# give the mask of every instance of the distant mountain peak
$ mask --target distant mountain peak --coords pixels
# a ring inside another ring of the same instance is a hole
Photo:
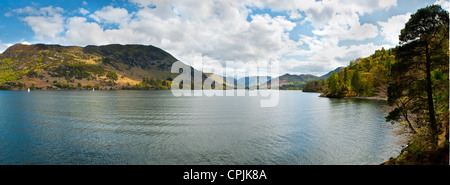
[[[319,77],[321,79],[326,79],[330,76],[332,76],[330,75],[334,72],[338,73],[337,72],[344,70],[345,67],[339,67],[331,71],[326,74]]]

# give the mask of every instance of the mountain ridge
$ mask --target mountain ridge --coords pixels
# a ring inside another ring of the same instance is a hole
[[[21,89],[25,88],[48,89],[85,89],[89,88],[110,89],[137,89],[147,85],[148,89],[152,88],[163,87],[168,88],[171,80],[178,75],[170,72],[171,65],[177,60],[173,56],[161,49],[150,45],[123,45],[115,44],[99,46],[69,46],[38,44],[31,45],[15,44],[4,51],[0,56],[0,82],[2,85],[1,89]],[[151,85],[144,82],[150,82],[151,78],[159,81]]]
[[[160,48],[150,45],[146,45],[126,44],[128,45],[114,44],[97,46],[93,45],[83,46],[63,46],[55,44],[36,44],[30,45],[20,44],[16,44],[6,49],[0,56],[0,89],[10,89],[17,90],[30,88],[33,89],[52,90],[59,89],[112,89],[116,90],[123,89],[170,89],[172,80],[180,74],[171,72],[171,65],[178,60],[169,53]],[[296,75],[287,73],[278,77],[280,83],[280,89],[301,89],[306,83],[310,81],[328,77],[331,72],[319,77],[308,74],[302,74]],[[275,78],[268,76],[249,76],[236,79],[233,80],[236,87],[257,88],[259,79],[267,79],[258,84],[268,84]],[[202,81],[208,77],[217,80],[223,79],[225,87],[231,84],[226,82],[225,78],[219,75],[213,74],[202,73]],[[191,67],[191,76],[196,72],[200,72]]]
[[[327,78],[334,72],[338,72],[344,69],[344,67],[339,67],[335,69],[322,76],[317,76],[309,74],[301,74],[295,75],[297,74],[291,74],[287,73],[278,77],[280,89],[283,90],[301,90],[305,84],[311,81],[328,79]],[[267,83],[267,85],[271,83],[270,79]]]

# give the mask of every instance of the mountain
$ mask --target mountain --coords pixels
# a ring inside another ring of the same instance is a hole
[[[326,79],[334,72],[338,72],[344,69],[344,67],[339,67],[331,71],[326,74],[319,77],[313,75],[307,74],[294,75],[290,74],[287,73],[283,75],[276,78],[274,78],[279,80],[279,88],[283,90],[298,90],[302,89],[305,84],[311,81],[321,80]],[[270,79],[268,83],[267,81],[267,84],[271,84],[271,83]]]
[[[99,89],[170,89],[172,80],[180,74],[170,72],[172,64],[178,60],[168,53],[161,49],[150,45],[122,45],[116,44],[100,46],[88,46],[84,47],[74,46],[49,45],[41,44],[29,45],[17,44],[10,47],[0,55],[0,89],[90,89],[94,88]],[[286,74],[276,78],[279,78],[280,89],[301,89],[307,82],[319,79],[327,78],[331,73],[318,77],[306,74],[296,75]],[[245,77],[234,80],[234,84],[240,87],[245,86],[245,88],[256,88],[258,83],[258,79],[269,80],[267,81],[261,81],[260,84],[270,83],[272,77],[262,77],[254,76],[252,77]],[[215,80],[223,79],[220,75],[202,73],[202,80],[203,81],[208,77]],[[196,70],[191,67],[191,77],[196,72],[202,72]],[[224,81],[224,87],[232,83]],[[338,68],[333,71],[341,70],[344,68]]]
[[[267,82],[267,84],[271,84],[272,82],[272,80],[278,79],[279,84],[279,88],[283,90],[298,90],[302,88],[304,84],[305,84],[310,81],[319,79],[320,78],[313,75],[305,74],[295,75],[287,74],[287,73],[283,75],[276,78],[272,79]]]
[[[255,88],[259,85],[258,84],[263,84],[272,79],[271,78],[270,76],[252,76],[250,77],[243,77],[238,79],[236,83],[238,88],[240,87],[251,88]],[[259,80],[259,83],[258,82]]]
[[[331,71],[326,74],[319,77],[320,80],[325,80],[330,76],[332,76],[330,75],[334,72],[337,73],[343,70],[344,70],[345,67],[339,67]]]
[[[153,46],[137,45],[120,45],[116,44],[101,46],[88,46],[84,47],[37,44],[31,45],[16,44],[10,47],[0,55],[0,89],[23,89],[27,88],[46,89],[86,89],[90,88],[107,89],[139,89],[143,88],[152,89],[156,88],[165,89],[170,88],[170,83],[178,74],[170,72],[172,64],[177,60],[173,56],[161,49]]]
[[[318,79],[319,78],[313,75],[305,74],[296,75],[286,74],[279,77],[279,82],[280,86],[286,85],[290,84],[299,85],[303,84],[305,82]]]

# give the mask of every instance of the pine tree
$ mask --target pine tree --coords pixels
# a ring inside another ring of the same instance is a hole
[[[389,120],[397,120],[402,117],[400,113],[407,111],[415,113],[419,116],[416,122],[427,126],[430,130],[430,139],[433,146],[437,146],[438,126],[435,110],[435,103],[433,100],[433,96],[436,91],[434,87],[436,84],[432,78],[432,72],[437,69],[442,67],[447,68],[446,72],[448,77],[448,57],[449,17],[448,12],[443,9],[438,5],[433,5],[418,10],[415,14],[411,15],[410,20],[406,23],[405,28],[401,30],[400,41],[400,46],[397,51],[396,55],[398,59],[396,63],[392,65],[391,72],[391,81],[388,88],[388,102],[391,104],[397,104],[396,110],[392,111],[387,118]],[[408,119],[404,115],[402,119]]]

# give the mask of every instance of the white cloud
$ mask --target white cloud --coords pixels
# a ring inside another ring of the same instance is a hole
[[[0,53],[2,53],[9,47],[13,45],[14,44],[8,43],[2,43],[0,39]]]
[[[67,20],[67,30],[65,34],[66,43],[67,42],[69,42],[73,44],[88,45],[89,43],[96,44],[108,44],[108,41],[104,38],[103,37],[103,28],[96,23],[89,22],[88,23],[86,18],[82,17],[72,17]],[[90,41],[91,42],[86,42],[86,41]]]
[[[27,7],[12,10],[12,12],[19,14],[26,14],[33,15],[37,15],[41,14],[40,11],[35,8],[29,6],[25,6]],[[10,13],[9,15],[11,15]]]
[[[84,15],[91,13],[87,10],[83,8],[80,8],[78,9],[81,14]]]
[[[441,5],[442,8],[448,11],[450,11],[450,2],[447,0],[438,0],[433,4]]]
[[[394,16],[388,19],[387,22],[378,22],[378,23],[381,27],[381,35],[384,36],[385,40],[393,44],[398,44],[399,42],[399,36],[401,31],[405,26],[406,22],[410,19],[411,15],[411,13],[406,13],[408,14]]]
[[[369,9],[366,10],[365,4],[350,4],[350,2],[345,1],[341,2],[327,1],[324,1],[315,3],[308,8],[304,9],[306,16],[304,22],[310,22],[313,27],[316,28],[313,32],[316,35],[326,37],[330,37],[337,38],[339,41],[344,40],[357,40],[359,41],[367,39],[376,37],[378,34],[378,29],[375,25],[371,24],[361,24],[359,18],[360,14],[364,12],[369,12]]]
[[[302,16],[298,10],[292,10],[288,12],[290,20],[291,19],[301,19],[302,17]]]
[[[127,23],[130,19],[132,15],[128,14],[128,12],[126,9],[122,8],[115,8],[111,6],[107,6],[105,7],[104,7],[100,10],[95,12],[89,16],[89,17],[93,19],[97,22],[111,23],[116,24]]]
[[[10,13],[25,15],[22,19],[31,27],[35,34],[35,38],[45,43],[54,42],[70,45],[85,45],[94,44],[99,45],[116,43],[123,44],[138,44],[155,45],[169,52],[182,61],[189,61],[193,52],[202,53],[204,57],[219,61],[234,60],[252,61],[278,59],[283,62],[289,63],[284,66],[302,65],[306,70],[326,73],[332,67],[337,67],[348,63],[347,59],[358,57],[379,48],[372,44],[359,44],[352,46],[339,46],[340,42],[346,40],[363,41],[370,38],[375,38],[379,33],[378,27],[372,24],[361,23],[359,17],[375,10],[386,9],[396,5],[396,0],[355,1],[341,0],[335,1],[325,0],[321,1],[309,0],[301,1],[282,0],[278,1],[266,0],[254,2],[249,0],[221,1],[208,0],[202,1],[189,0],[181,1],[168,0],[164,1],[152,0],[129,0],[137,6],[136,10],[131,12],[123,7],[106,6],[92,13],[82,7],[77,10],[83,17],[74,16],[70,17],[61,16],[64,11],[60,8],[51,6],[38,9],[30,7],[14,10]],[[312,36],[301,35],[299,40],[291,40],[289,33],[297,26],[301,26],[307,22],[313,29]],[[267,9],[284,12],[285,16],[271,16],[267,14],[252,14],[252,8]],[[300,57],[302,59],[284,59],[284,55],[290,58]],[[116,24],[113,28],[109,24]],[[381,30],[381,34],[386,33]]]
[[[146,7],[152,5],[152,2],[153,4],[154,0],[128,0],[131,2],[135,3],[140,6],[142,7]]]
[[[375,50],[380,50],[382,47],[387,48],[393,47],[390,45],[383,45],[379,46],[372,43],[363,44],[347,46],[337,46],[333,44],[328,44],[323,41],[319,41],[313,38],[306,38],[317,44],[311,44],[314,45],[309,47],[313,48],[307,52],[302,54],[309,56],[302,60],[294,59],[280,60],[281,67],[280,65],[282,75],[285,73],[297,74],[301,71],[305,71],[302,73],[306,73],[315,75],[320,76],[338,67],[347,66],[350,62],[352,60],[369,56],[374,53]]]
[[[29,25],[34,32],[36,38],[42,40],[51,39],[55,39],[58,35],[64,31],[64,27],[62,23],[63,21],[62,17],[55,17],[33,16],[28,16],[30,17],[25,17],[23,20]]]
[[[296,24],[288,20],[284,17],[271,17],[268,15],[251,15],[251,21],[247,21],[249,11],[245,7],[241,7],[233,2],[223,2],[211,3],[203,2],[201,3],[210,5],[196,9],[197,5],[187,5],[174,3],[170,8],[164,3],[160,6],[156,5],[156,8],[143,8],[136,12],[135,17],[128,25],[127,29],[133,30],[134,34],[147,36],[144,40],[170,51],[177,56],[189,55],[193,52],[201,52],[205,56],[213,57],[218,60],[255,60],[271,58],[276,58],[278,53],[282,53],[289,44],[288,33]]]
[[[65,17],[61,14],[65,12],[63,8],[50,6],[37,9],[32,7],[26,6],[28,7],[13,10],[13,12],[20,15],[24,14],[28,16],[21,19],[31,28],[35,34],[34,37],[40,40],[56,40],[64,30],[64,21]]]
[[[307,60],[287,59],[289,60],[280,61],[280,75],[288,73],[291,74],[299,74],[299,71],[304,71],[303,73],[311,74],[314,75],[318,76],[323,75],[323,71],[327,71],[330,66],[321,62]]]
[[[356,40],[361,41],[370,38],[375,38],[378,34],[378,27],[372,24],[365,24],[361,25],[359,22],[359,18],[354,12],[353,16],[347,16],[349,15],[344,16],[338,15],[333,17],[328,23],[328,24],[321,29],[313,30],[314,34],[325,37],[336,38],[340,40]]]
[[[397,5],[397,0],[369,0],[359,1],[341,0],[335,1],[325,0],[321,1],[309,0],[300,3],[280,1],[273,1],[279,9],[296,10],[304,12],[305,17],[302,23],[309,22],[313,28],[313,36],[300,35],[298,42],[298,49],[288,53],[292,57],[298,56],[299,60],[293,59],[289,59],[286,63],[291,63],[289,69],[285,69],[286,71],[294,69],[294,71],[308,71],[313,74],[323,74],[337,67],[348,65],[350,60],[360,57],[367,57],[382,46],[361,42],[367,39],[375,38],[380,34],[377,25],[366,23],[360,23],[360,15],[369,14],[376,10],[381,10],[388,9]],[[359,44],[344,46],[340,46],[341,41],[346,40],[360,41]],[[387,48],[391,46],[384,45]]]
[[[362,14],[374,12],[372,11],[382,9],[387,9],[391,7],[397,6],[397,0],[357,0],[359,1],[351,0],[339,0],[340,7],[345,8],[351,9],[356,12],[357,12],[362,15]]]
[[[357,0],[359,1],[351,0],[324,0],[320,1],[312,0],[304,0],[300,1],[290,0],[280,0],[276,1],[270,0],[264,0],[257,3],[252,3],[244,1],[249,5],[257,6],[259,8],[269,8],[275,11],[283,11],[287,10],[290,11],[297,10],[301,11],[305,13],[305,21],[312,22],[313,26],[318,27],[322,26],[326,24],[335,16],[339,14],[345,14],[349,12],[353,12],[361,15],[372,12],[376,10],[388,9],[392,7],[397,6],[397,0]],[[137,1],[146,1],[144,0],[134,0]]]

